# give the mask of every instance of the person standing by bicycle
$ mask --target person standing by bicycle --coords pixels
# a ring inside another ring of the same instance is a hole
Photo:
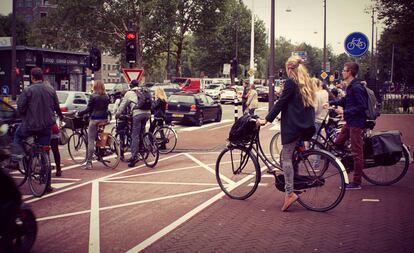
[[[248,113],[251,115],[255,115],[255,111],[258,107],[259,102],[258,101],[258,94],[255,88],[255,84],[251,84],[248,92],[246,105],[247,109],[246,113]]]
[[[359,69],[359,65],[354,62],[346,62],[342,71],[342,74],[346,91],[346,96],[338,100],[329,102],[330,105],[343,107],[343,109],[336,109],[336,111],[339,115],[343,113],[346,124],[344,125],[335,141],[335,145],[343,148],[343,146],[348,138],[350,139],[351,145],[351,150],[354,162],[353,167],[353,181],[345,187],[348,190],[357,190],[361,189],[361,185],[362,171],[364,167],[363,150],[363,132],[366,122],[366,116],[365,111],[368,105],[368,96],[366,91],[360,81],[356,79]]]
[[[24,139],[34,135],[37,139],[39,145],[45,146],[49,146],[51,141],[52,127],[56,122],[55,112],[62,121],[63,119],[63,115],[60,109],[57,94],[53,87],[51,85],[44,83],[42,70],[38,67],[36,67],[31,70],[31,84],[22,91],[17,102],[17,110],[21,116],[22,120],[15,133],[13,153],[14,159],[21,160],[24,155],[24,149],[22,145]],[[47,191],[49,192],[52,190],[49,179]]]
[[[314,106],[316,98],[316,89],[301,58],[297,56],[291,56],[286,63],[286,71],[288,78],[285,83],[284,88],[280,97],[266,117],[258,120],[258,124],[264,125],[269,122],[272,122],[281,111],[281,138],[283,147],[281,157],[281,164],[283,169],[285,182],[285,191],[286,193],[281,211],[285,211],[298,199],[298,195],[294,191],[294,171],[292,161],[293,154],[296,146],[299,140],[309,140],[315,132],[315,113]]]
[[[125,107],[118,118],[117,117],[116,132],[119,136],[120,144],[120,158],[123,162],[124,160],[124,150],[125,140],[127,132],[126,129],[128,126],[128,116],[130,115],[130,111],[129,107]],[[121,103],[122,102],[127,91],[122,91],[121,93],[121,97],[116,100],[114,104],[114,112],[116,113]]]
[[[140,147],[142,144],[143,135],[145,131],[145,126],[150,117],[150,109],[146,110],[134,108],[138,103],[138,98],[139,86],[138,88],[139,82],[136,80],[132,80],[130,84],[131,89],[125,95],[116,113],[116,119],[120,116],[125,107],[129,107],[132,113],[133,120],[131,137],[132,141],[131,146],[131,151],[132,155],[128,163],[128,167],[134,167],[137,162],[138,162],[139,158],[138,158]]]
[[[97,80],[92,86],[92,95],[91,95],[86,109],[82,111],[77,112],[75,116],[80,117],[84,116],[85,114],[89,114],[88,139],[87,155],[87,159],[85,167],[88,170],[92,169],[92,160],[95,148],[95,141],[97,137],[98,124],[102,123],[106,123],[108,120],[108,108],[110,101],[109,97],[106,93],[104,84],[102,80]]]
[[[154,95],[154,101],[153,101],[151,110],[153,115],[154,115],[154,120],[151,122],[149,132],[154,133],[156,126],[162,127],[164,124],[166,107],[167,103],[167,97],[163,88],[159,87],[158,86],[155,90]],[[166,149],[165,144],[164,142],[160,148],[161,149]],[[164,134],[161,130],[161,138],[165,138]]]

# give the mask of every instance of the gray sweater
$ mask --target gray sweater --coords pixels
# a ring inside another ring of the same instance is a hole
[[[137,102],[137,97],[136,90],[138,90],[138,87],[135,87],[125,93],[124,97],[121,102],[116,112],[116,117],[120,116],[126,106],[129,106],[132,112],[132,116],[135,116],[144,113],[150,113],[150,110],[133,109]]]

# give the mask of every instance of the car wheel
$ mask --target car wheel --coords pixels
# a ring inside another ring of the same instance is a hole
[[[218,114],[216,120],[215,118],[215,122],[220,122],[222,118],[222,111],[220,110]]]
[[[204,118],[202,114],[201,114],[199,118],[198,119],[197,123],[195,124],[198,126],[202,126],[204,122]]]

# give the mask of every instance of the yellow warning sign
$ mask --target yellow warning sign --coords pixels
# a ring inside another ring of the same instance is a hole
[[[255,72],[254,69],[249,69],[248,74],[250,75],[248,76],[253,76]]]
[[[333,82],[335,79],[336,78],[332,75],[330,75],[329,80],[331,82]]]
[[[328,76],[329,75],[325,72],[322,72],[320,76],[324,79],[326,79]]]

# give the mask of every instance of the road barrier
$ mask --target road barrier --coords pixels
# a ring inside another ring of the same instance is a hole
[[[238,101],[237,96],[234,100],[234,106],[235,104],[234,113],[234,118],[236,122],[238,118]]]

